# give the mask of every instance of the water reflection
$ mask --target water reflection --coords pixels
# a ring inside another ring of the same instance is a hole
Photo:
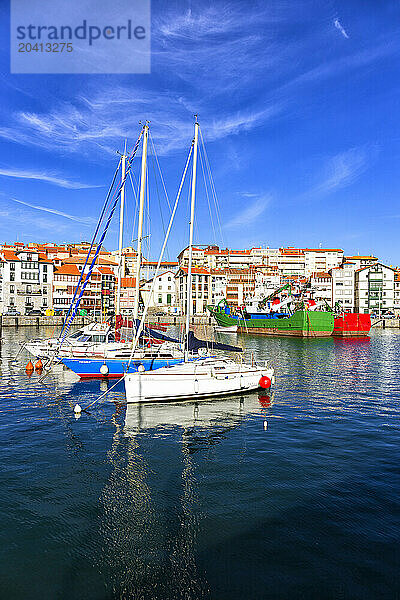
[[[215,400],[205,400],[198,402],[140,403],[127,405],[124,432],[128,435],[133,435],[137,433],[152,429],[158,429],[162,431],[167,431],[172,428],[179,428],[186,431],[194,429],[202,430],[229,429],[239,424],[249,414],[259,415],[261,407],[266,407],[267,398],[271,404],[271,397],[264,394],[253,393],[232,396],[227,398]]]
[[[123,385],[112,390],[108,399],[75,421],[71,404],[87,405],[105,390],[104,381],[82,382],[60,367],[41,385],[35,372],[29,380],[25,374],[26,356],[13,363],[19,340],[29,336],[29,331],[3,332],[0,407],[3,493],[0,498],[3,537],[0,567],[0,597],[17,599],[51,597],[71,600],[186,599],[250,600],[266,597],[318,599],[322,598],[395,598],[398,567],[395,554],[398,494],[395,477],[399,460],[400,336],[389,332],[374,332],[370,340],[302,340],[245,338],[246,347],[261,360],[268,360],[276,367],[277,379],[273,394],[248,394],[210,401],[125,406]]]

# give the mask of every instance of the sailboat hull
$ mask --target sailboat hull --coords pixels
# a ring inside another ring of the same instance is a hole
[[[152,359],[134,360],[129,364],[129,359],[122,360],[116,359],[88,359],[62,358],[63,364],[78,375],[82,379],[117,379],[122,377],[126,373],[135,373],[140,365],[144,366],[145,371],[153,370],[178,364],[182,362],[183,358],[169,359]],[[105,370],[104,366],[108,367]]]
[[[220,362],[214,361],[210,362],[206,360],[197,362],[187,363],[170,368],[160,369],[154,372],[140,372],[127,375],[124,380],[125,384],[127,403],[175,400],[185,400],[197,398],[224,396],[259,389],[261,377],[268,377],[273,384],[274,378],[274,370],[268,368],[252,367],[246,364],[238,365],[229,361],[225,366]]]

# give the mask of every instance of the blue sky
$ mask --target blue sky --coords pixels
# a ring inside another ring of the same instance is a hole
[[[374,253],[387,264],[400,265],[400,208],[398,200],[400,189],[400,110],[399,99],[400,7],[397,1],[355,0],[288,0],[187,2],[152,0],[152,73],[148,75],[11,75],[9,67],[9,17],[7,3],[1,2],[0,153],[0,241],[76,241],[89,238],[116,165],[116,150],[122,150],[125,136],[132,147],[139,131],[138,121],[149,118],[153,138],[171,201],[176,191],[193,131],[193,113],[198,113],[217,191],[221,228],[214,210],[210,212],[200,174],[195,241],[202,244],[216,243],[234,248],[261,246],[340,247],[347,253]],[[168,211],[160,183],[152,184],[150,202],[151,244],[148,251],[156,257]],[[174,257],[187,241],[187,201],[185,197],[169,247],[169,256]],[[132,238],[134,200],[128,191],[125,243]],[[115,222],[105,245],[110,249],[116,248],[118,226]]]

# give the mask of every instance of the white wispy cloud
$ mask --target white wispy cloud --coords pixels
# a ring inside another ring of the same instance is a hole
[[[327,162],[320,182],[305,194],[307,196],[322,196],[351,185],[365,172],[378,152],[378,148],[374,147],[355,147],[341,152],[330,158]]]
[[[11,198],[12,201],[30,208],[33,209],[63,217],[72,221],[80,223],[88,226],[94,224],[94,219],[91,217],[79,217],[51,208],[33,204],[15,198]]]
[[[261,109],[256,110],[249,108],[245,110],[227,114],[223,117],[216,118],[210,109],[199,100],[186,101],[167,91],[139,89],[134,92],[131,88],[122,86],[112,88],[106,87],[91,94],[77,98],[75,104],[59,105],[48,113],[32,113],[22,112],[18,114],[16,124],[12,129],[0,128],[0,136],[11,140],[33,145],[50,150],[57,148],[65,152],[100,153],[115,156],[115,151],[121,144],[121,140],[127,138],[133,143],[139,132],[138,121],[142,118],[148,118],[151,122],[151,130],[157,145],[157,150],[161,154],[188,147],[193,135],[193,114],[199,111],[202,116],[201,121],[208,142],[220,140],[250,129],[269,120],[280,111],[280,107],[265,103]]]
[[[239,213],[229,221],[223,226],[227,229],[231,229],[239,227],[248,226],[254,223],[258,217],[262,215],[271,201],[271,196],[269,195],[258,198],[250,204],[247,204],[246,208]],[[255,195],[246,193],[242,195],[247,199],[255,197],[253,196]]]
[[[155,15],[152,36],[152,61],[157,84],[138,82],[119,85],[114,81],[95,85],[89,80],[79,92],[64,102],[53,99],[43,109],[17,111],[10,116],[11,126],[5,120],[0,127],[0,138],[62,154],[78,153],[96,161],[101,157],[108,159],[120,147],[122,139],[137,140],[139,120],[149,118],[159,153],[166,154],[187,147],[192,137],[192,115],[197,112],[208,141],[227,140],[241,133],[267,124],[288,109],[295,111],[298,105],[300,89],[363,67],[400,51],[400,42],[395,39],[374,40],[374,44],[354,53],[334,59],[314,31],[306,30],[300,41],[284,34],[291,31],[294,22],[302,23],[302,7],[283,0],[273,3],[258,3],[249,11],[245,3],[224,1],[213,3],[198,3],[185,12],[170,3]],[[304,62],[306,70],[302,62],[302,53],[314,60]],[[56,174],[49,174],[56,179],[64,180]],[[322,43],[326,54],[320,54]]]
[[[25,170],[12,169],[0,167],[0,176],[20,179],[29,180],[37,180],[52,184],[67,189],[86,189],[100,187],[100,186],[83,183],[65,179],[55,174]]]
[[[344,28],[337,17],[334,20],[334,25],[339,31],[346,39],[349,39],[349,36]]]

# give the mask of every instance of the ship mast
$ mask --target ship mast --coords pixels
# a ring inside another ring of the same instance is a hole
[[[125,186],[126,164],[126,152],[127,140],[125,140],[125,145],[124,152],[121,157],[121,180],[123,183],[121,190],[120,203],[120,216],[119,239],[118,267],[117,292],[116,315],[120,315],[121,284],[122,273],[123,269],[122,266],[123,260],[122,256],[123,240],[123,229],[124,215],[125,193]]]
[[[192,171],[191,196],[191,211],[190,220],[189,243],[188,251],[189,249],[187,284],[186,297],[187,301],[186,312],[185,337],[185,362],[188,362],[188,342],[190,319],[192,312],[192,265],[193,243],[194,219],[196,184],[197,162],[198,138],[199,125],[197,119],[197,114],[195,117],[194,140]]]
[[[139,307],[139,297],[140,275],[142,256],[143,223],[146,180],[147,152],[149,127],[146,121],[143,130],[143,147],[142,151],[141,174],[140,186],[139,207],[138,230],[136,270],[135,277],[136,278],[135,287],[134,323],[134,328],[136,325],[136,321],[138,317]]]

